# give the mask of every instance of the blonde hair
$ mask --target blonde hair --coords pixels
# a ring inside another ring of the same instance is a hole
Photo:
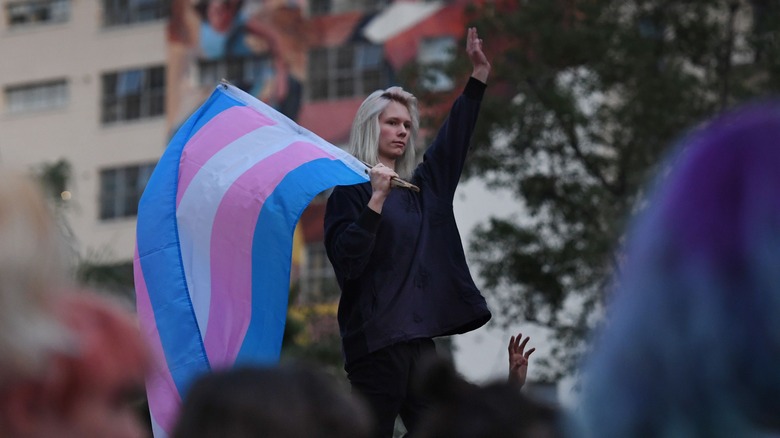
[[[369,95],[363,102],[359,108],[354,119],[351,130],[348,151],[357,158],[370,164],[374,164],[379,161],[378,152],[378,144],[380,131],[379,116],[392,100],[405,106],[409,112],[412,122],[412,126],[406,149],[400,159],[396,161],[395,171],[404,179],[410,179],[417,164],[416,149],[416,142],[419,130],[419,116],[417,100],[411,93],[404,91],[402,87],[395,86],[382,90],[378,90]]]
[[[49,350],[62,343],[64,336],[60,327],[51,316],[51,298],[62,285],[66,277],[64,244],[42,194],[40,187],[31,180],[19,174],[0,171],[0,387],[9,379],[23,375],[27,376],[43,371]]]

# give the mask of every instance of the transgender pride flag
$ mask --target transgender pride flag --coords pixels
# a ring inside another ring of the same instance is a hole
[[[367,181],[366,167],[352,156],[325,141],[248,94],[224,82],[175,134],[152,174],[139,205],[134,269],[138,311],[141,329],[156,358],[156,366],[146,384],[155,437],[166,437],[171,431],[183,396],[194,378],[210,369],[228,367],[238,363],[275,363],[279,357],[287,310],[293,233],[301,213],[316,194],[336,185],[349,185]]]

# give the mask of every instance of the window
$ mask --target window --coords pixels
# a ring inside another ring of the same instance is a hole
[[[150,21],[160,20],[168,17],[171,6],[170,0],[103,0],[103,21],[105,26],[125,25]]]
[[[68,101],[68,92],[66,79],[27,84],[16,86],[10,86],[5,89],[5,97],[7,112],[13,114],[32,112],[65,107]]]
[[[161,116],[164,112],[165,78],[164,67],[152,67],[152,68],[129,70],[104,74],[102,80],[103,95],[102,100],[102,123],[106,124],[116,122]]]
[[[330,48],[320,48],[312,50],[309,55],[309,90],[311,100],[324,100],[366,95],[377,89],[385,88],[389,81],[389,71],[384,60],[381,46],[368,44],[356,44]]]
[[[306,249],[305,265],[301,271],[299,283],[301,299],[307,302],[315,302],[338,296],[339,290],[335,275],[334,270],[327,257],[325,247],[323,242],[306,244]]]
[[[326,15],[331,13],[332,5],[332,0],[309,0],[309,12],[311,16]]]
[[[138,203],[155,165],[153,162],[145,164],[105,169],[100,171],[100,183],[99,216],[102,220],[137,216]]]
[[[379,10],[392,2],[388,0],[309,0],[308,4],[309,8],[309,14],[313,16],[344,13],[350,11],[374,11]]]
[[[270,60],[267,56],[233,56],[214,60],[200,60],[198,67],[200,85],[206,87],[214,87],[221,79],[225,79],[244,91],[251,92],[256,84],[262,84],[271,77],[273,73]]]
[[[21,1],[11,1],[6,4],[6,8],[9,27],[23,26],[35,24],[66,22],[69,18],[70,12],[70,0],[23,0]]]
[[[389,5],[392,2],[389,0],[363,0],[358,2],[362,4],[363,9],[368,10],[379,10]]]
[[[417,60],[422,70],[421,85],[426,89],[434,92],[451,90],[454,86],[454,82],[446,72],[446,66],[453,60],[456,43],[455,38],[447,36],[443,37],[425,38],[421,41],[419,48]]]

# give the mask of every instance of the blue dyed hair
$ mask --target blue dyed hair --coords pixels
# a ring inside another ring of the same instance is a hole
[[[623,265],[612,290],[606,321],[583,371],[583,385],[571,432],[576,437],[757,437],[769,430],[780,431],[780,102],[764,102],[751,105],[715,119],[688,136],[675,149],[648,202],[634,222],[628,236]]]

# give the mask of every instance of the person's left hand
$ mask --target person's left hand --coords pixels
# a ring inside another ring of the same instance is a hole
[[[508,348],[509,356],[509,380],[517,383],[520,387],[526,382],[529,359],[535,348],[531,348],[526,352],[523,352],[530,338],[528,337],[522,338],[522,334],[518,333],[517,337],[511,336]]]
[[[467,29],[466,46],[467,54],[472,63],[473,69],[472,76],[486,84],[491,68],[491,65],[483,51],[483,41],[480,39],[476,29],[472,27]]]

